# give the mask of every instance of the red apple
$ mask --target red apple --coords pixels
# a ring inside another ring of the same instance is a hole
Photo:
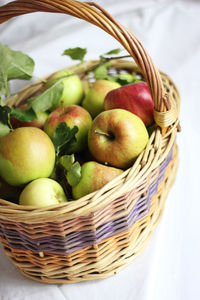
[[[104,103],[104,109],[107,110],[118,108],[124,109],[129,111],[140,117],[146,126],[148,126],[152,124],[154,120],[154,115],[153,117],[154,109],[154,105],[148,86],[146,82],[138,82],[140,83],[129,84],[113,90],[108,93],[105,98]]]
[[[147,144],[148,140],[148,133],[146,128],[144,124],[140,118],[126,110],[120,109],[114,109],[112,110],[104,111],[95,118],[89,131],[88,138],[88,144],[90,151],[97,161],[119,168],[123,169],[129,167],[133,163],[135,158],[143,151]]]
[[[90,128],[92,123],[92,119],[90,115],[83,107],[76,105],[66,105],[68,106],[61,107],[53,111],[49,116],[44,126],[44,131],[52,138],[55,131],[57,127],[60,123],[65,122],[71,129],[75,126],[79,127],[78,128],[78,131],[75,137],[76,137],[76,141],[69,150],[66,154],[79,152],[86,148],[87,146],[87,139],[89,128]]]
[[[25,122],[18,120],[13,117],[10,118],[10,120],[11,124],[14,129],[16,128],[23,127],[36,127],[42,129],[43,129],[44,124],[48,116],[49,115],[45,112],[37,112],[36,114],[37,118],[30,122]],[[19,107],[19,108],[23,110],[29,109],[28,108],[27,104],[25,104]]]

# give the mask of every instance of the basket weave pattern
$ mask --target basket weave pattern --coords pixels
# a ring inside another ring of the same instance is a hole
[[[131,191],[130,193],[126,194],[126,198],[122,197],[118,198],[109,205],[96,211],[87,217],[79,217],[63,222],[45,223],[33,225],[11,222],[1,221],[0,226],[0,235],[7,240],[10,246],[15,249],[24,250],[29,250],[35,252],[40,252],[45,251],[57,254],[70,254],[80,250],[88,246],[97,244],[106,238],[109,238],[116,234],[129,230],[138,219],[140,219],[148,213],[150,209],[150,203],[155,194],[160,190],[159,185],[163,180],[165,173],[169,174],[166,169],[172,158],[172,152],[171,150],[167,158],[161,165],[150,174],[148,181],[149,184],[145,184],[142,188],[140,185],[140,193],[136,190]],[[131,200],[135,198],[136,204]],[[142,196],[137,199],[142,191]]]
[[[177,147],[175,141],[179,121],[178,118],[180,103],[179,93],[175,85],[167,75],[158,71],[141,42],[100,7],[93,3],[82,3],[71,0],[49,0],[37,1],[19,0],[0,7],[0,24],[12,17],[26,13],[41,11],[65,13],[78,17],[98,26],[116,38],[132,56],[136,63],[120,60],[112,61],[112,68],[118,71],[134,72],[143,77],[148,83],[155,105],[155,121],[157,125],[151,136],[146,148],[137,159],[132,167],[99,190],[78,200],[54,206],[42,208],[24,207],[0,199],[0,237],[6,254],[17,268],[25,275],[35,280],[51,283],[66,283],[105,277],[109,276],[117,272],[126,265],[141,252],[155,228],[162,214],[166,197],[174,181],[177,167],[178,156]],[[22,90],[15,99],[11,100],[10,106],[17,106],[42,88],[42,84],[36,87],[30,86]],[[94,60],[82,65],[82,79],[85,75],[84,70],[94,65]],[[76,66],[70,69],[75,70]]]
[[[177,148],[175,147],[172,158],[165,171],[165,176],[158,186],[157,192],[152,198],[150,204],[150,209],[148,213],[133,223],[129,229],[105,239],[95,245],[95,243],[78,251],[68,254],[57,254],[50,252],[38,252],[27,250],[16,249],[16,245],[9,246],[9,236],[5,239],[1,235],[1,239],[5,252],[15,266],[26,276],[38,281],[53,283],[69,283],[106,277],[115,274],[132,261],[144,248],[155,228],[162,214],[165,200],[169,190],[174,180],[177,166]],[[14,223],[6,226],[12,231]],[[173,173],[173,177],[168,175]]]

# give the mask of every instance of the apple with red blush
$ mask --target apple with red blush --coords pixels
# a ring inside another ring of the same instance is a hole
[[[87,145],[87,140],[88,132],[91,126],[92,122],[92,118],[88,112],[87,110],[86,110],[82,107],[78,105],[68,105],[56,109],[50,114],[44,125],[44,130],[52,139],[57,127],[60,123],[64,122],[66,123],[68,127],[72,128],[76,125],[78,127],[78,131],[75,136],[76,140],[76,142],[70,146],[66,154],[76,153],[86,149]]]
[[[112,180],[123,173],[123,170],[117,168],[106,166],[96,162],[97,161],[88,161],[83,164],[81,170],[81,174],[82,174],[80,182],[75,186],[72,187],[72,194],[74,199],[78,199],[101,188],[110,181]]]
[[[89,131],[88,136],[88,143],[89,149],[94,158],[99,162],[105,164],[121,169],[125,169],[131,166],[137,157],[145,148],[148,142],[149,138],[147,130],[143,122],[139,117],[132,113],[126,110],[122,109],[112,109],[101,113],[93,120],[92,125]]]
[[[154,121],[154,105],[150,91],[146,82],[137,82],[139,83],[128,84],[116,89],[111,90],[106,96],[104,100],[104,109],[109,110],[118,108],[127,110],[138,116],[143,121],[146,126],[150,126]]]

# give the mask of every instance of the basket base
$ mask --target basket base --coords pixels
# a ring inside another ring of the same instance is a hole
[[[66,283],[71,283],[108,277],[119,272],[124,267],[131,263],[131,261],[139,255],[145,247],[159,222],[162,215],[166,198],[175,180],[178,163],[178,150],[175,144],[173,152],[173,157],[169,165],[168,171],[162,183],[162,188],[159,189],[156,197],[153,197],[151,201],[151,207],[149,213],[135,223],[129,231],[129,243],[125,246],[121,247],[120,251],[109,251],[109,255],[104,255],[104,259],[97,259],[95,263],[96,268],[94,269],[102,271],[89,273],[85,266],[81,269],[79,264],[79,269],[76,273],[76,265],[73,266],[74,274],[68,272],[69,263],[61,265],[51,263],[52,267],[48,265],[49,259],[45,264],[46,254],[41,253],[33,255],[30,261],[32,260],[32,264],[26,260],[25,255],[19,251],[15,251],[10,247],[5,239],[1,238],[4,249],[6,254],[19,271],[25,276],[34,280],[45,283],[59,284]],[[38,254],[43,262],[43,269],[39,266],[35,259]],[[119,243],[123,244],[123,239],[127,232],[120,234],[118,241]],[[141,226],[143,222],[145,225],[148,221],[148,226]],[[140,226],[136,226],[139,221]],[[112,243],[116,242],[114,239]],[[111,243],[110,247],[112,247]]]

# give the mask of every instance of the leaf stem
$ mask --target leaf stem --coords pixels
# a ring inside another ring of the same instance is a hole
[[[32,77],[38,80],[39,81],[41,82],[39,83],[47,83],[48,80],[43,78],[41,78],[37,76],[33,75]]]

